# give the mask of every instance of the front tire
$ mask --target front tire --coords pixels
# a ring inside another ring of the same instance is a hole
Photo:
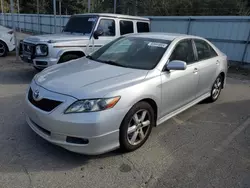
[[[120,146],[122,151],[127,152],[133,151],[137,149],[143,145],[145,143],[149,136],[151,132],[152,128],[155,124],[155,121],[154,112],[151,106],[146,102],[140,102],[136,104],[135,104],[126,115],[123,121],[122,122],[120,129]]]
[[[6,44],[2,41],[0,41],[0,57],[5,57],[6,56],[8,52],[8,48]]]

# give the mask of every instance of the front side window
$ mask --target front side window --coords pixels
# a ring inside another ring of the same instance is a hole
[[[122,35],[126,34],[135,32],[134,31],[133,26],[133,22],[131,21],[125,21],[121,20],[120,23],[120,34]]]
[[[115,21],[112,19],[101,19],[98,26],[97,30],[103,30],[103,32],[104,32],[102,36],[115,36]]]
[[[195,58],[193,48],[192,41],[190,40],[184,40],[180,42],[176,45],[176,46],[170,57],[170,61],[175,60],[180,60],[186,62],[187,64],[191,64],[191,63],[195,62]]]
[[[120,38],[109,43],[93,53],[90,58],[93,60],[98,61],[104,63],[130,68],[149,70],[154,68],[162,57],[171,41],[159,39],[155,39],[138,37],[120,37]]]
[[[217,57],[217,54],[211,46],[205,41],[197,39],[194,40],[197,51],[198,59],[199,61],[215,57],[216,55]]]
[[[94,26],[98,19],[97,17],[83,16],[72,16],[67,23],[63,31],[64,32],[73,34],[76,33],[80,33],[86,35],[90,35],[92,31]]]
[[[145,22],[137,22],[137,29],[138,33],[147,32],[149,32],[149,23]]]

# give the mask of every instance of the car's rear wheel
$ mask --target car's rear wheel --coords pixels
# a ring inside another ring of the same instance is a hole
[[[223,78],[220,74],[216,79],[212,87],[211,91],[211,95],[209,99],[210,102],[214,102],[218,99],[222,89],[223,83]]]
[[[6,44],[2,41],[0,41],[0,57],[5,57],[6,56],[8,52],[8,48]]]
[[[152,128],[155,124],[155,121],[154,112],[151,106],[146,102],[139,102],[131,108],[129,112],[126,115],[121,125],[120,130],[120,146],[122,150],[123,151],[127,152],[136,150],[144,144],[148,138],[151,132]]]

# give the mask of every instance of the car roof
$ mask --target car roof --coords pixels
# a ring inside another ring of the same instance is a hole
[[[87,13],[85,14],[75,14],[74,16],[82,15],[83,16],[101,16],[105,17],[120,18],[129,19],[138,20],[149,21],[150,19],[148,18],[136,16],[124,15],[120,14],[104,13]]]
[[[199,37],[191,35],[184,34],[178,33],[172,33],[156,32],[150,32],[146,33],[137,33],[125,35],[128,36],[139,37],[143,37],[157,39],[169,40],[171,41],[178,38],[202,38],[200,37]]]

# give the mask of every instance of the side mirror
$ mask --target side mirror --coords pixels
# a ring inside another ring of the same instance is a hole
[[[166,69],[169,70],[185,70],[187,66],[186,62],[178,60],[174,60],[172,61],[171,61],[167,64]]]
[[[104,33],[104,31],[100,29],[95,31],[94,31],[93,35],[94,39],[98,39],[100,37],[98,36],[102,36]]]

